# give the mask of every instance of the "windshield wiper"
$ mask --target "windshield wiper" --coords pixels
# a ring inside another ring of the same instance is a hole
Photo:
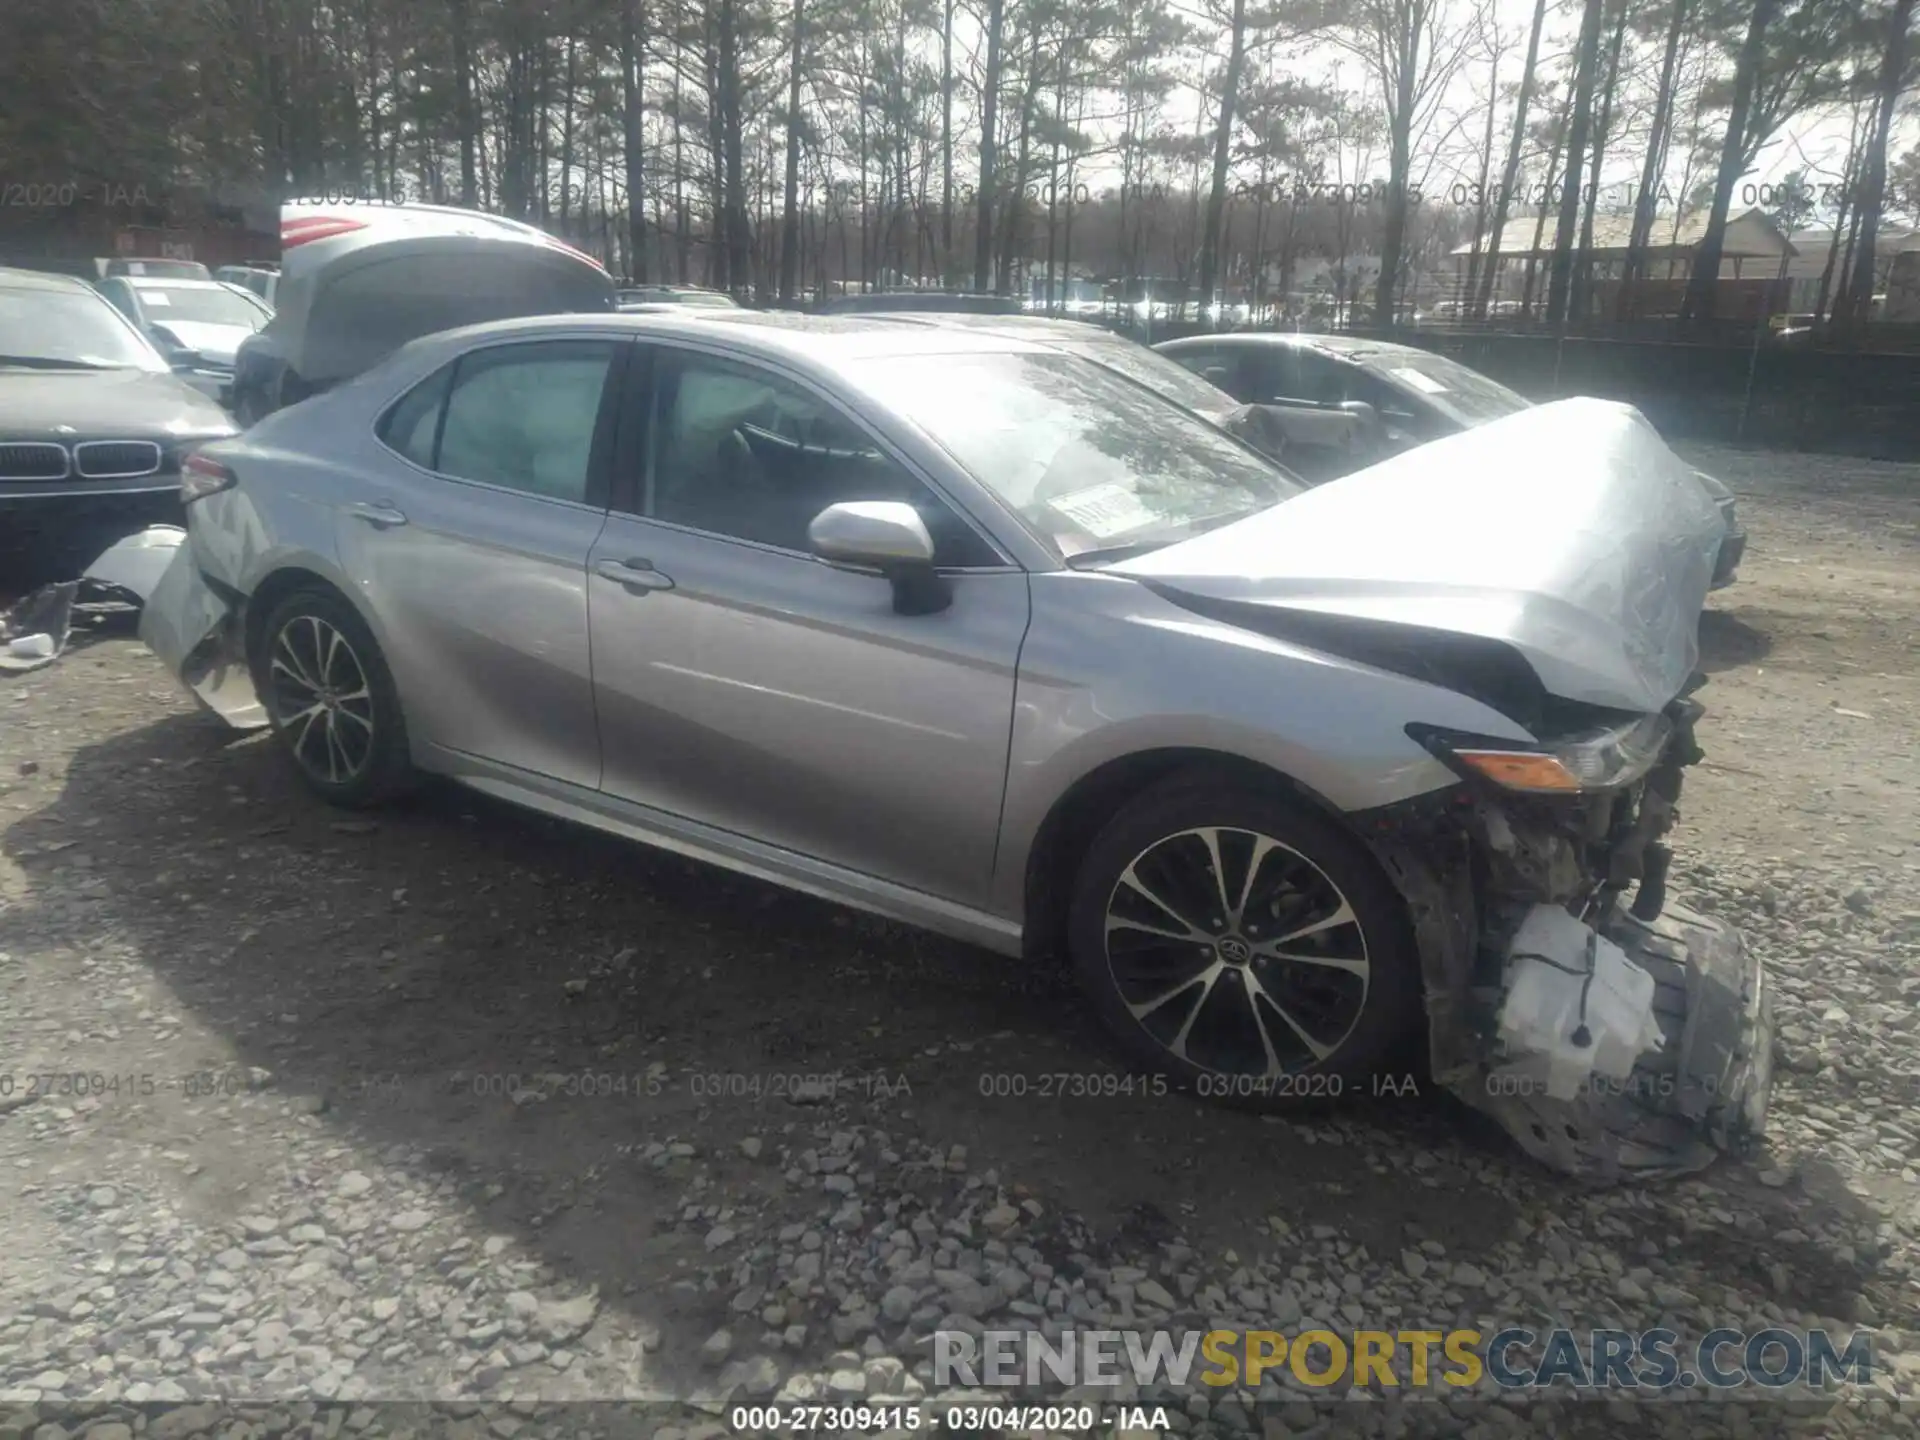
[[[63,370],[102,370],[122,368],[109,363],[57,357],[0,354],[0,365],[40,369]]]
[[[1159,539],[1137,541],[1119,545],[1082,551],[1066,559],[1069,568],[1085,569],[1136,557],[1223,527],[1270,507],[1271,505],[1243,511],[1232,511],[1191,522],[1183,533]],[[1273,504],[1282,503],[1276,499]]]
[[[1149,553],[1174,543],[1172,539],[1150,540],[1081,551],[1067,558],[1066,563],[1072,569],[1088,569]]]

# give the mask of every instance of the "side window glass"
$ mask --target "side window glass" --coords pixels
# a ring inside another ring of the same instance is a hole
[[[1303,350],[1296,352],[1299,395],[1302,399],[1325,405],[1336,405],[1348,399],[1366,398],[1352,391],[1353,378],[1364,374],[1356,367],[1339,363],[1319,354]]]
[[[1256,347],[1248,346],[1248,399],[1256,404],[1279,401],[1297,402],[1308,397],[1303,396],[1295,352],[1292,346],[1280,344],[1262,344]]]
[[[108,283],[104,288],[105,295],[111,304],[125,316],[138,322],[139,318],[138,311],[132,296],[131,288],[123,282]]]
[[[489,348],[464,355],[455,368],[434,469],[448,476],[488,483],[542,497],[580,502],[586,500],[593,441],[615,345],[597,341],[551,341]]]
[[[753,367],[695,355],[663,352],[656,371],[646,476],[646,513],[652,518],[719,535],[805,553],[809,523],[830,504],[866,500],[902,501],[916,506],[934,540],[937,565],[959,567],[997,564],[998,559],[978,534],[839,411],[779,377]]]
[[[420,383],[387,410],[376,426],[376,435],[384,444],[415,464],[427,469],[435,468],[434,449],[441,411],[455,367],[448,365]]]
[[[1180,349],[1169,356],[1187,369],[1231,394],[1233,389],[1231,367],[1221,355],[1218,346],[1206,345]]]

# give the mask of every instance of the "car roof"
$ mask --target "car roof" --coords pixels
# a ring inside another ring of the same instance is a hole
[[[1240,332],[1189,336],[1165,342],[1161,348],[1167,350],[1204,343],[1237,346],[1284,345],[1314,349],[1330,355],[1353,358],[1368,355],[1431,357],[1432,353],[1416,347],[1360,336],[1335,335],[1312,332],[1277,331]]]
[[[1036,335],[1031,343],[1005,333],[974,333],[960,327],[904,325],[872,315],[821,315],[798,312],[663,307],[659,310],[531,316],[489,322],[437,333],[417,343],[457,350],[475,341],[564,328],[575,331],[604,331],[611,335],[701,341],[723,333],[731,344],[770,357],[790,356],[823,362],[829,366],[876,357],[1000,353],[1054,349]]]
[[[121,279],[136,287],[150,287],[174,290],[184,289],[223,290],[234,288],[217,279],[203,279],[195,277],[173,277],[150,275],[124,275],[105,277],[112,279]]]
[[[0,266],[0,286],[11,289],[93,293],[93,287],[80,278],[62,274]]]
[[[1037,340],[1119,340],[1123,338],[1103,327],[1078,321],[1048,317],[969,312],[896,311],[874,313],[871,318],[882,319],[887,323],[953,328],[1014,336],[1030,336]]]

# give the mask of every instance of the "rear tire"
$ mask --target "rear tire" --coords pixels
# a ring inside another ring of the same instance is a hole
[[[275,603],[262,627],[251,663],[253,679],[275,735],[307,786],[332,805],[355,809],[376,806],[407,791],[414,781],[408,738],[396,686],[371,631],[349,602],[329,589],[303,587]]]
[[[1422,988],[1415,940],[1401,900],[1366,848],[1334,823],[1278,792],[1203,774],[1178,777],[1151,788],[1121,809],[1095,838],[1081,862],[1069,904],[1068,945],[1078,978],[1099,1016],[1133,1060],[1208,1099],[1268,1110],[1356,1093],[1397,1048],[1422,1011]]]

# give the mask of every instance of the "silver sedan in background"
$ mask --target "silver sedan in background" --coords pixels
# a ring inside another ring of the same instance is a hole
[[[148,603],[142,634],[196,692],[236,723],[268,723],[310,788],[340,806],[376,805],[428,771],[509,800],[1039,962],[1063,956],[1131,1061],[1204,1095],[1264,1106],[1357,1092],[1423,1021],[1434,1079],[1495,1117],[1541,1160],[1598,1178],[1684,1170],[1751,1139],[1764,1121],[1770,1025],[1760,968],[1731,930],[1664,904],[1665,834],[1695,742],[1696,629],[1721,531],[1714,506],[1636,411],[1596,400],[1539,406],[1310,491],[1245,443],[1106,365],[1035,339],[874,319],[665,313],[507,320],[417,339],[365,374],[198,452],[185,477],[189,536]],[[1582,1041],[1548,1013],[1577,991]],[[1556,504],[1532,503],[1541,471],[1553,472]],[[1623,1083],[1566,1087],[1588,1071]]]
[[[1153,349],[1225,390],[1252,411],[1265,413],[1291,439],[1284,458],[1300,475],[1315,481],[1339,476],[1415,446],[1514,414],[1533,403],[1516,391],[1448,357],[1424,349],[1358,336],[1301,332],[1259,331],[1192,337],[1163,342]],[[1694,477],[1720,508],[1724,530],[1713,577],[1714,589],[1734,583],[1747,543],[1733,493],[1715,477],[1697,470]],[[1350,417],[1361,420],[1359,434],[1332,423]],[[1309,429],[1308,416],[1320,419],[1321,431]]]

